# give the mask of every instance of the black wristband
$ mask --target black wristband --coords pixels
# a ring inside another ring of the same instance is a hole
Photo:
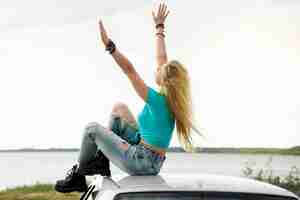
[[[116,46],[112,40],[110,38],[109,41],[105,49],[107,52],[108,50],[111,55],[115,50],[116,48]]]
[[[158,23],[160,24],[156,24],[155,28],[156,26],[156,29],[160,27],[164,28],[164,24],[162,23]]]

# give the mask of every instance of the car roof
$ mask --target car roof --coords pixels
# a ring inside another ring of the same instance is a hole
[[[154,176],[133,176],[125,174],[113,175],[111,178],[105,177],[97,181],[103,180],[98,186],[100,191],[110,190],[115,194],[127,192],[136,192],[159,191],[203,191],[226,192],[248,193],[259,194],[263,194],[283,196],[298,198],[295,194],[283,188],[264,182],[255,180],[251,178],[234,176],[204,173],[170,173],[162,172]]]

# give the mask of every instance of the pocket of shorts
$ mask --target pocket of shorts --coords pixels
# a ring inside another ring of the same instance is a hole
[[[160,157],[154,157],[152,164],[152,168],[154,169],[156,173],[159,173],[164,162],[165,158],[163,159],[158,158]]]

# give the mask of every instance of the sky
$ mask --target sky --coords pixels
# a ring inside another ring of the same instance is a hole
[[[113,106],[116,102],[125,102],[136,117],[145,104],[135,91],[129,80],[105,49],[100,40],[98,29],[98,19],[102,19],[109,35],[123,54],[127,56],[146,83],[156,89],[154,74],[156,66],[155,57],[155,32],[151,11],[160,1],[140,0],[122,1],[112,0],[108,1],[50,0],[41,1],[29,0],[25,1],[12,0],[0,2],[0,136],[0,149],[29,148],[79,148],[84,127],[89,122],[96,121],[106,126]],[[196,145],[202,147],[269,147],[288,148],[300,144],[300,11],[300,3],[296,0],[269,0],[187,1],[171,0],[166,2],[171,12],[165,22],[166,46],[169,59],[177,59],[187,67],[191,80],[192,96],[195,124],[206,137],[200,137],[193,133]],[[180,146],[175,129],[170,146]]]

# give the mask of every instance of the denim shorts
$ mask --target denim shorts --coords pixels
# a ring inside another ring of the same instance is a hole
[[[84,130],[80,152],[78,159],[79,163],[88,162],[96,154],[97,150],[101,150],[108,158],[111,162],[122,170],[130,175],[157,175],[159,172],[167,156],[162,156],[140,143],[141,136],[139,132],[136,124],[130,123],[121,117],[117,115],[112,114],[109,123],[109,129],[96,122],[91,122],[87,124]]]

